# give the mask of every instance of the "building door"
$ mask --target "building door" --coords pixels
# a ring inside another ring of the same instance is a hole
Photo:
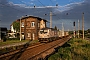
[[[34,41],[35,37],[35,34],[33,32],[32,34],[32,38]]]
[[[25,35],[24,37],[24,33],[22,33],[22,39],[24,39]]]

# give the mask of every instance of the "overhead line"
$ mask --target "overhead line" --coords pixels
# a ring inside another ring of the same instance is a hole
[[[9,7],[18,11],[22,13],[26,13],[24,12],[19,10],[12,7],[5,4],[0,3],[2,5]]]
[[[51,1],[53,0],[50,0],[52,4],[55,4]]]
[[[50,9],[49,9],[39,0],[37,1],[40,3],[50,11]],[[55,15],[57,14],[52,13]],[[57,17],[60,19],[58,16]]]

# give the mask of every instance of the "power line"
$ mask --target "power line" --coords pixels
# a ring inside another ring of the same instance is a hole
[[[44,5],[40,0],[37,1],[43,5],[41,6],[43,6],[49,10],[50,12],[51,10]],[[52,13],[55,15],[57,14]],[[57,17],[60,19],[58,16]]]
[[[36,5],[34,3],[33,7],[34,9],[33,10],[38,12],[39,10],[34,8],[36,8]],[[21,0],[17,0],[20,2],[24,4],[26,3],[19,1]],[[41,3],[40,1],[39,3]]]
[[[51,0],[50,0],[53,6],[54,2]],[[55,5],[58,6],[58,4]]]
[[[52,28],[52,18],[53,14],[55,15],[57,15],[53,13],[52,15],[52,11],[50,11],[50,28]],[[45,6],[40,0],[37,1],[40,3],[45,7],[47,8],[45,9],[51,10]],[[58,16],[57,17],[60,19]],[[46,13],[45,15],[47,15]]]
[[[14,8],[15,7],[12,7],[6,4],[0,3],[2,5],[9,7],[22,13],[26,13],[25,12]],[[37,1],[41,4],[50,11],[52,11],[44,5],[40,0]],[[20,2],[25,4],[26,3],[22,2],[19,0],[17,1],[20,1]],[[35,8],[37,6],[34,5],[33,7]],[[51,1],[52,0],[50,0],[50,1]],[[53,12],[53,14],[54,14],[54,13]],[[59,17],[58,16],[58,18],[59,18]]]
[[[39,4],[40,3],[45,7],[46,6],[42,3],[41,3],[42,2],[38,0]]]
[[[24,12],[19,10],[7,5],[2,3],[0,3],[2,5],[9,7],[22,13],[26,13]]]
[[[50,0],[52,4],[55,4],[51,1],[53,0]]]

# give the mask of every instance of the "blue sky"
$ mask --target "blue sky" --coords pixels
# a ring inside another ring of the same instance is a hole
[[[86,13],[84,14],[85,24],[85,29],[86,29],[90,28],[90,0],[0,0],[0,17],[1,23],[0,25],[4,27],[8,27],[6,28],[10,29],[10,24],[11,26],[12,22],[20,18],[22,17],[20,16],[30,15],[37,16],[39,17],[47,20],[50,21],[50,17],[49,14],[50,16],[50,11],[53,11],[51,12],[57,16],[53,16],[52,19],[53,27],[56,26],[60,29],[62,28],[61,24],[63,21],[65,28],[65,30],[69,30],[67,29],[73,30],[73,23],[75,20],[77,26],[77,21],[80,20],[80,29],[82,29],[82,12]],[[57,4],[58,4],[58,7],[54,6]],[[36,8],[33,7],[35,4]],[[47,16],[43,15],[46,14],[47,14]],[[49,22],[47,25],[49,26]],[[68,15],[65,14],[68,13]]]
[[[30,6],[36,5],[36,6],[44,6],[42,4],[44,4],[45,6],[55,6],[57,3],[58,5],[63,6],[72,3],[82,2],[83,0],[7,0],[14,3],[14,4],[25,4]],[[43,3],[41,4],[41,3]],[[41,3],[40,2],[41,2]]]

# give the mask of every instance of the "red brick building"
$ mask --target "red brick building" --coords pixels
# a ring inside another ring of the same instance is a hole
[[[33,39],[31,40],[37,40],[38,38],[39,33],[38,35],[38,33],[41,28],[45,28],[46,26],[46,22],[48,22],[44,19],[37,17],[31,16],[27,16],[29,17],[23,17],[21,20],[21,27],[22,39],[29,40]]]

